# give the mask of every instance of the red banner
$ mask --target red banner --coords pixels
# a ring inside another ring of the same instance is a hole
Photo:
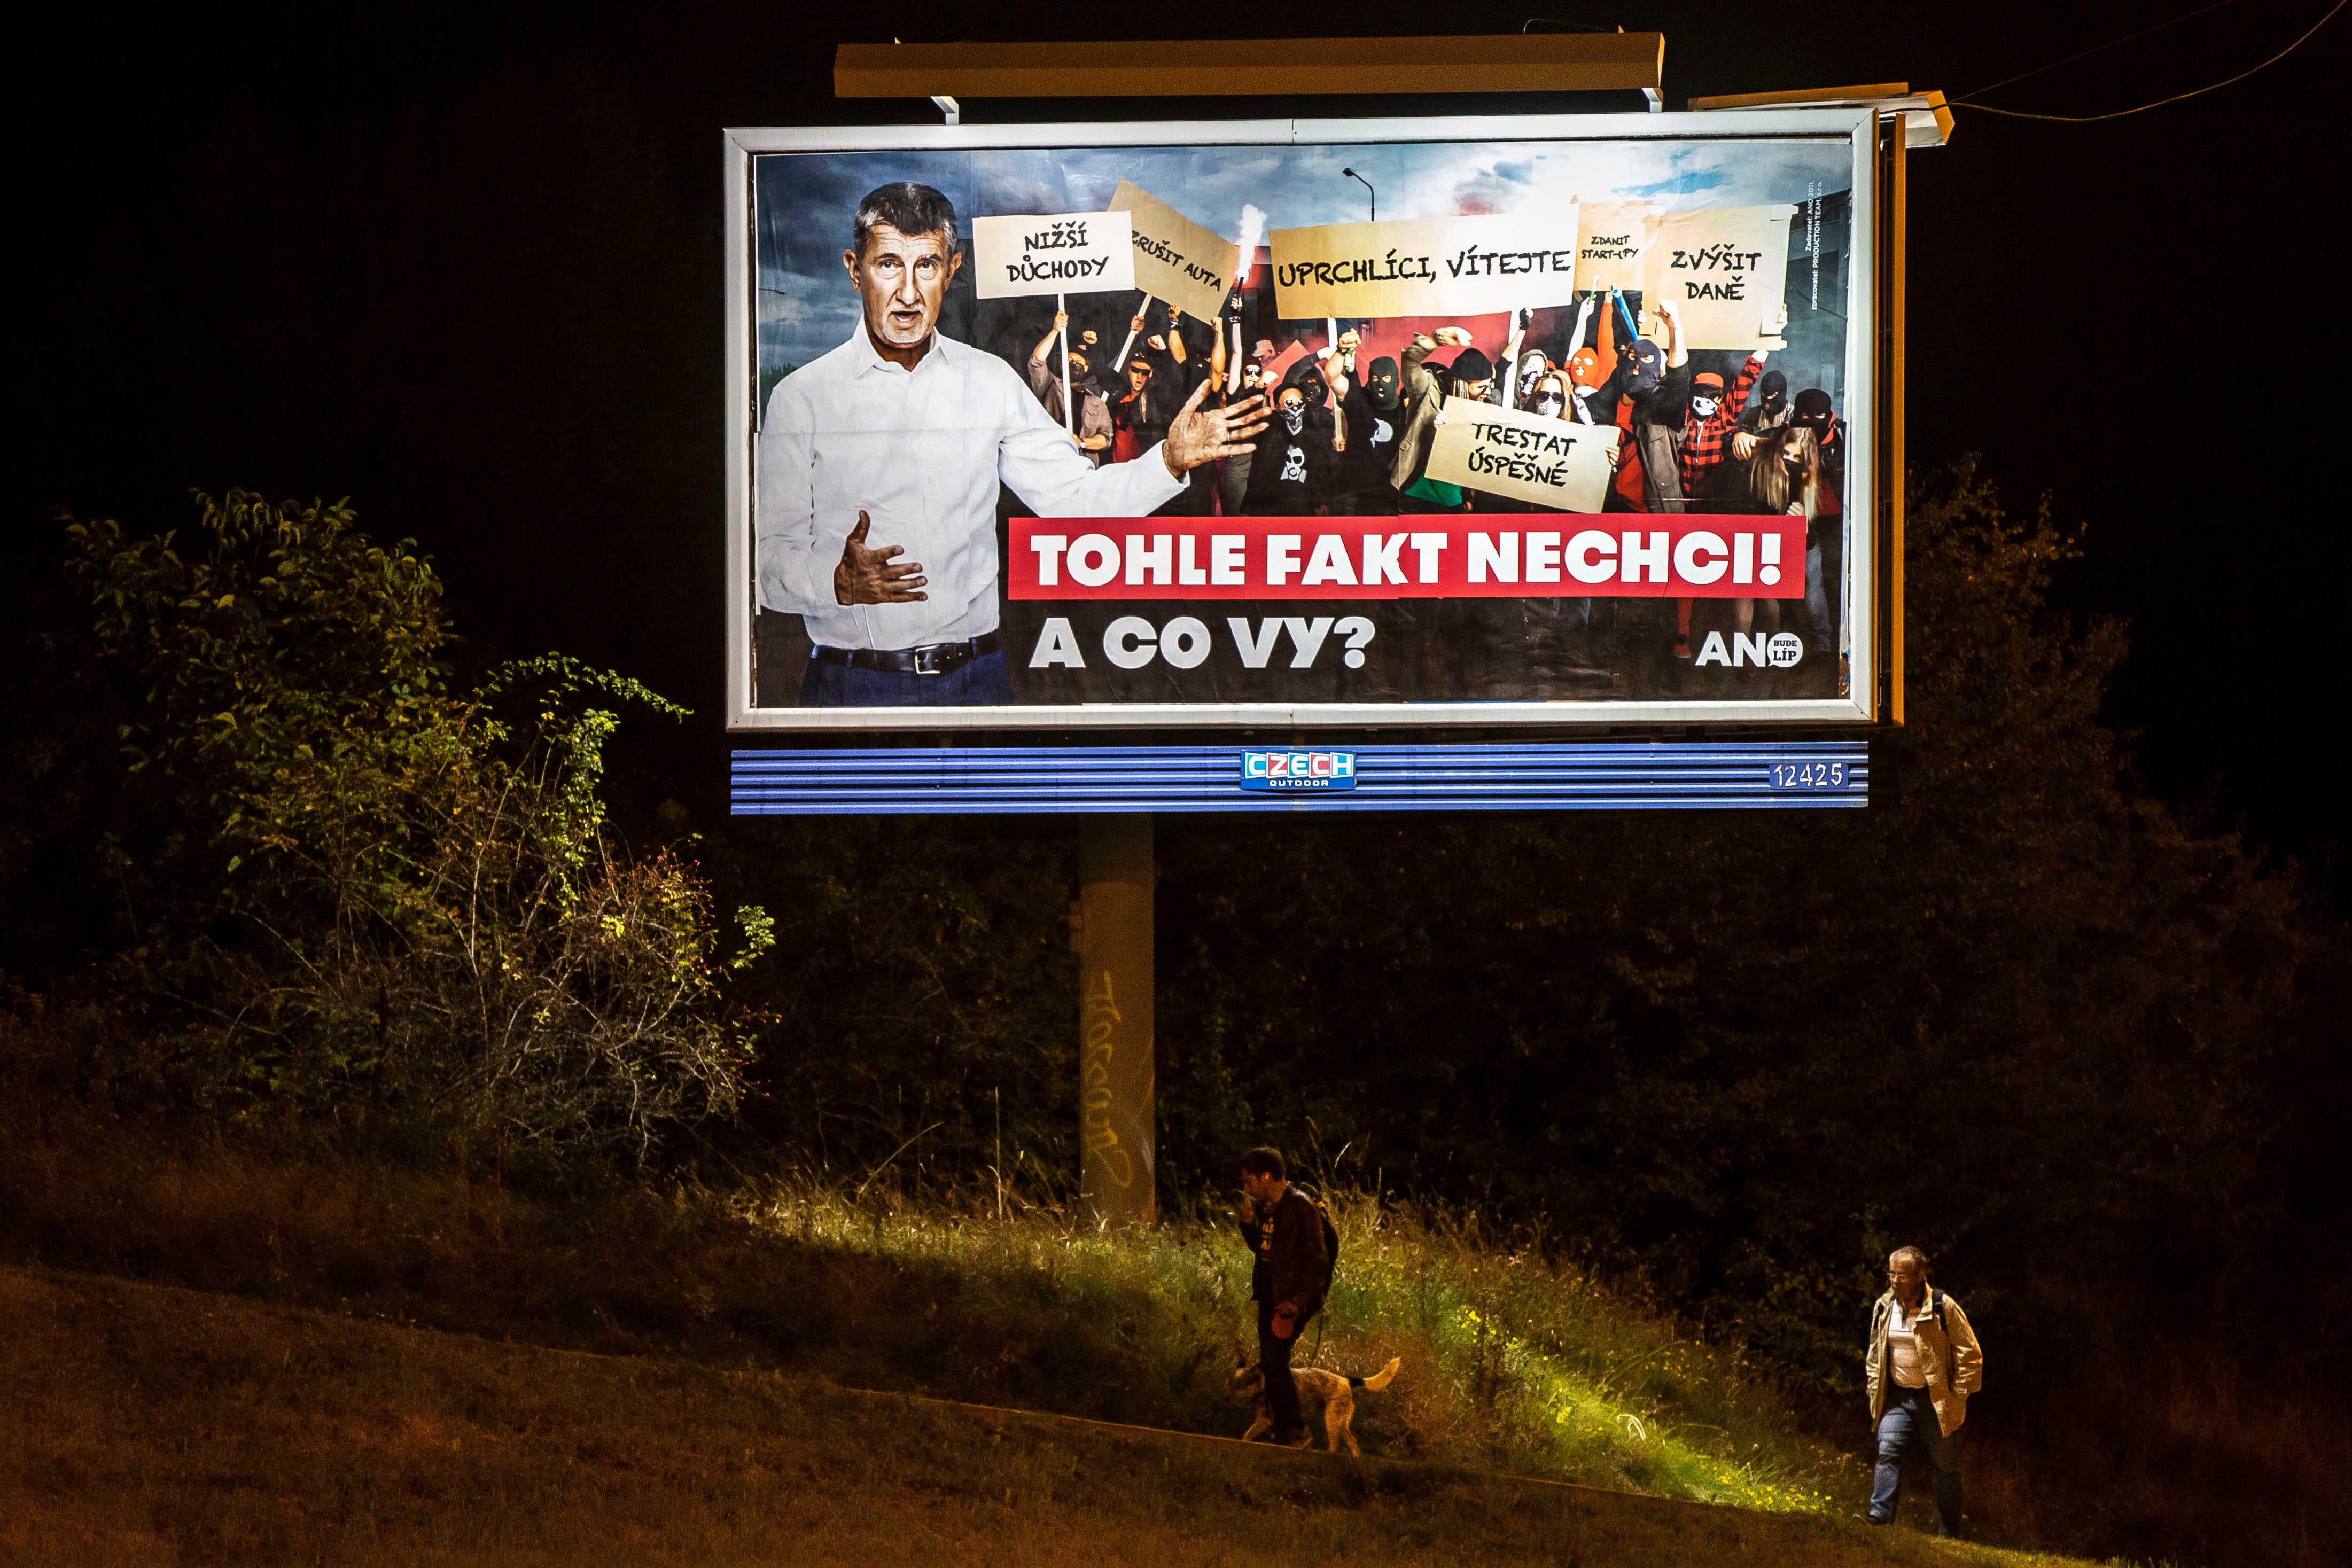
[[[1007,596],[1014,601],[1328,600],[1490,597],[1654,597],[1796,599],[1803,597],[1805,520],[1798,516],[1532,512],[1522,514],[1267,517],[1013,518],[1007,575]]]

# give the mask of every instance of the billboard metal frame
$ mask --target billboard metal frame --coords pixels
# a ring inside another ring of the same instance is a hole
[[[1901,148],[1884,150],[1874,106],[1779,110],[1468,117],[734,129],[723,132],[725,196],[731,229],[725,253],[726,345],[728,728],[768,735],[1032,730],[1417,730],[1459,726],[1567,728],[1614,726],[1860,726],[1880,721],[1888,687],[1885,643],[1901,613],[1880,573],[1882,538],[1900,539],[1899,497],[1890,514],[1880,470],[1900,465],[1885,444],[1899,434],[1899,380],[1891,390],[1896,409],[1888,419],[1880,311],[1887,244],[1878,208],[1889,183],[1899,204]],[[1735,703],[1544,700],[1380,703],[1093,704],[995,706],[824,709],[752,706],[753,469],[758,418],[753,331],[756,281],[753,160],[763,154],[1123,146],[1315,144],[1473,141],[1761,141],[1844,138],[1853,156],[1845,413],[1848,433],[1847,570],[1853,591],[1849,697]],[[1900,308],[1883,324],[1900,356]]]
[[[1859,736],[1837,741],[1707,741],[1683,743],[1465,741],[1426,745],[1371,745],[1348,748],[1350,779],[1346,789],[1253,791],[1238,786],[1239,760],[1257,748],[1232,746],[1008,747],[736,749],[730,762],[730,813],[737,815],[1329,812],[1863,809],[1870,803],[1868,743]]]

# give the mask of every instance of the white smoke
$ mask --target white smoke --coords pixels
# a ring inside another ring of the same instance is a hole
[[[1267,222],[1267,214],[1254,204],[1244,204],[1237,245],[1237,258],[1234,273],[1235,290],[1244,284],[1254,263],[1255,250],[1265,233]],[[1228,396],[1239,390],[1242,375],[1243,349],[1240,319],[1237,314],[1232,325],[1234,347],[1228,369],[1227,391]]]
[[[1254,260],[1255,253],[1265,234],[1268,219],[1266,213],[1255,204],[1244,204],[1237,247],[1237,261],[1234,276],[1237,288],[1246,277]]]

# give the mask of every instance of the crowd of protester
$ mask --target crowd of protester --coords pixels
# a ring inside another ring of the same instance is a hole
[[[1251,454],[1195,470],[1186,492],[1160,509],[1161,515],[1391,516],[1404,513],[1544,511],[1542,505],[1454,486],[1426,474],[1434,432],[1462,402],[1505,404],[1538,416],[1619,429],[1605,511],[1800,515],[1807,521],[1802,620],[1814,654],[1839,650],[1845,434],[1828,392],[1812,387],[1790,395],[1787,377],[1759,350],[1727,372],[1695,368],[1673,303],[1659,303],[1663,344],[1638,333],[1639,297],[1612,291],[1583,296],[1571,325],[1545,349],[1527,346],[1533,313],[1517,312],[1506,340],[1484,350],[1467,328],[1449,325],[1415,337],[1396,355],[1363,359],[1363,333],[1347,325],[1312,351],[1265,339],[1240,353],[1243,295],[1234,293],[1229,320],[1201,321],[1149,300],[1115,352],[1091,329],[1070,338],[1067,375],[1081,389],[1076,418],[1069,419],[1058,348],[1068,323],[1060,314],[1030,355],[1026,374],[1040,401],[1097,464],[1131,461],[1149,452],[1203,380],[1220,399],[1268,394],[1275,415]],[[1693,659],[1692,600],[1673,600],[1672,656]],[[1750,632],[1760,612],[1779,622],[1780,601],[1728,601],[1733,630]],[[1593,623],[1593,600],[1561,601],[1585,626]]]

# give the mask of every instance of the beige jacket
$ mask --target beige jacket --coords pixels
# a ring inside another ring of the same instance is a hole
[[[1421,476],[1433,435],[1436,419],[1447,398],[1439,377],[1425,368],[1423,362],[1435,350],[1435,345],[1414,341],[1402,354],[1402,428],[1389,475],[1391,486],[1401,491]]]
[[[1944,1435],[1948,1436],[1965,1422],[1969,1396],[1981,1389],[1982,1353],[1973,1330],[1956,1299],[1930,1289],[1913,1323],[1927,1389]],[[1884,1413],[1888,1360],[1888,1336],[1895,1299],[1891,1290],[1879,1299],[1874,1309],[1865,1369],[1870,1415],[1874,1426]],[[1939,1325],[1933,1309],[1940,1303],[1942,1322]]]

